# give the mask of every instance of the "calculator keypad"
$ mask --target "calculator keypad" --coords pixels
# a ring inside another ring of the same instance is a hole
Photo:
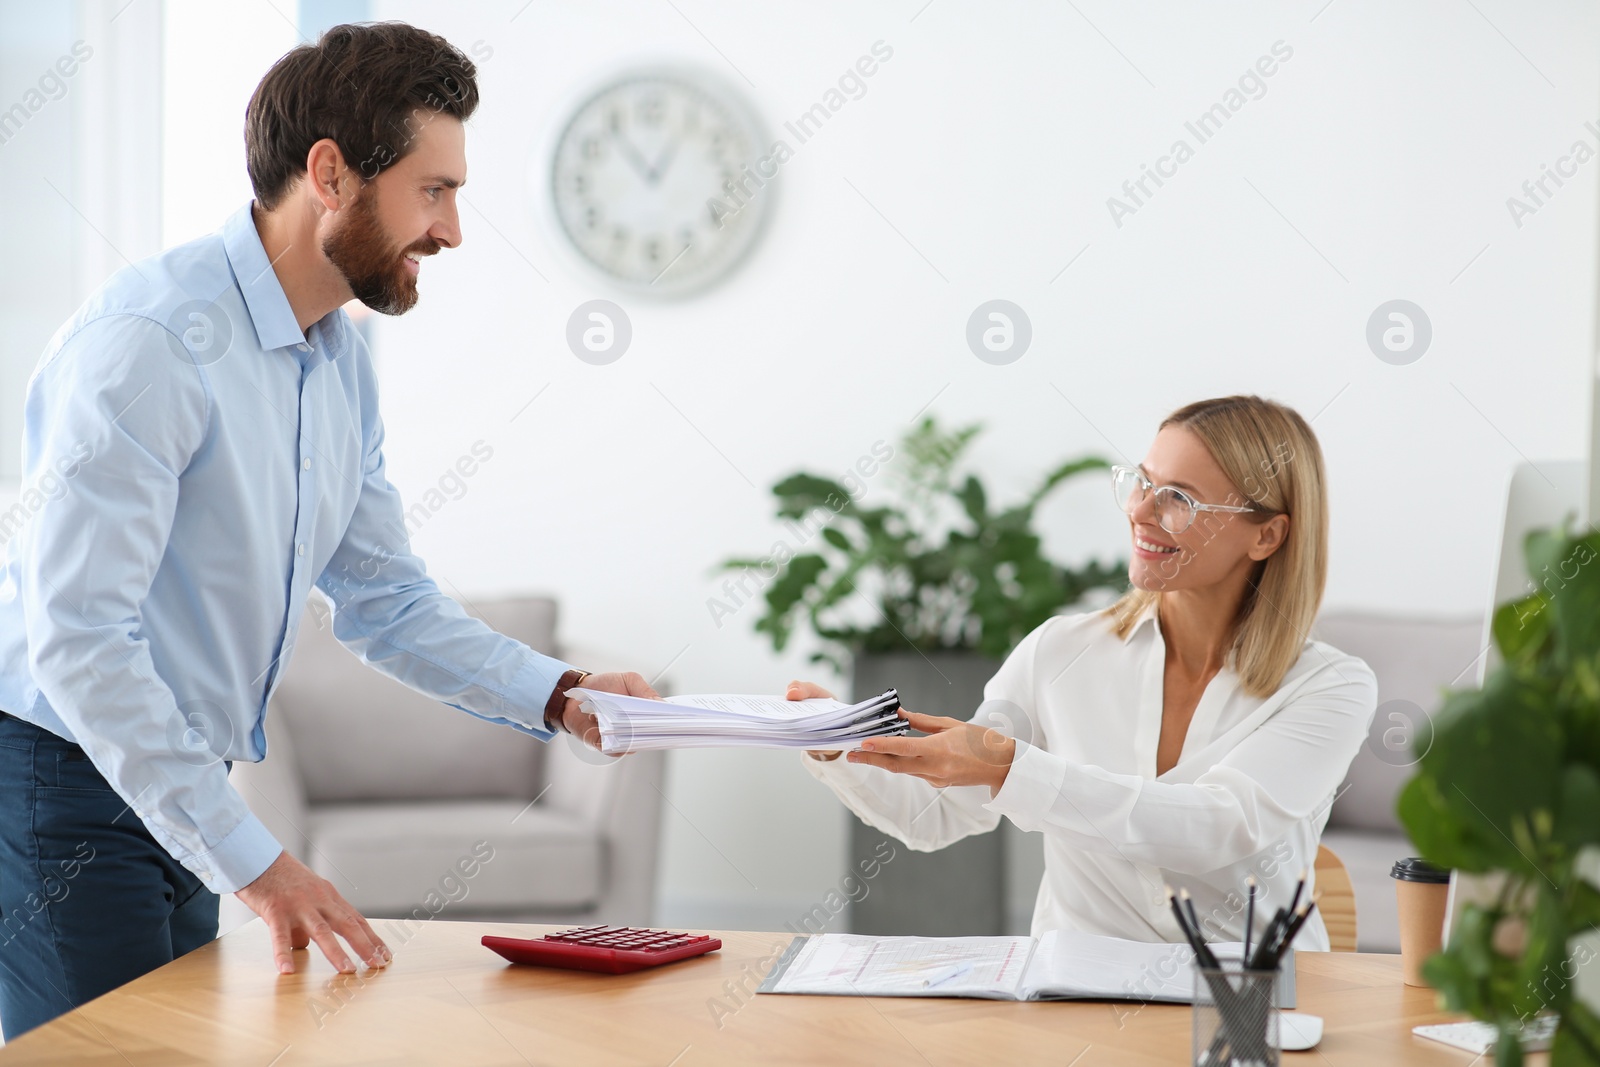
[[[568,944],[647,952],[662,952],[681,946],[708,941],[708,935],[699,935],[644,928],[616,927],[597,925],[570,929],[544,935],[543,940]]]

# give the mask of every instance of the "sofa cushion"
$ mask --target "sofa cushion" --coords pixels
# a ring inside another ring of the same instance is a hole
[[[355,907],[370,917],[448,918],[510,910],[572,909],[591,907],[598,902],[602,882],[604,845],[599,835],[565,814],[519,800],[329,805],[314,809],[309,817],[310,866],[338,888]]]
[[[476,718],[416,692],[367,666],[334,638],[327,607],[319,600],[302,620],[294,650],[275,695],[271,712],[287,719],[307,801],[313,803],[502,797],[532,800],[540,791],[544,744],[536,738]],[[540,651],[555,654],[556,604],[547,598],[480,599],[481,617],[496,629]]]
[[[1356,756],[1329,818],[1328,829],[1363,829],[1396,834],[1402,832],[1394,810],[1398,793],[1431,740],[1431,717],[1440,708],[1443,689],[1473,687],[1476,683],[1475,662],[1481,651],[1482,618],[1478,616],[1428,619],[1346,611],[1325,611],[1314,626],[1314,637],[1365,661],[1377,677],[1378,705],[1367,743]]]

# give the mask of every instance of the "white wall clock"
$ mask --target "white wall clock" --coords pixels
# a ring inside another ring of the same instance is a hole
[[[547,183],[558,230],[581,258],[615,284],[640,292],[671,296],[697,290],[725,276],[749,250],[768,211],[779,164],[765,138],[765,128],[741,92],[713,76],[682,68],[640,68],[611,77],[572,108],[549,153]]]

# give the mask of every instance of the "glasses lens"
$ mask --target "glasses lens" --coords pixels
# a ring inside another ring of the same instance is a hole
[[[1131,511],[1143,498],[1141,480],[1138,471],[1124,467],[1118,467],[1113,469],[1113,490],[1118,507],[1125,512]]]
[[[1164,487],[1157,491],[1157,509],[1159,522],[1163,529],[1172,534],[1180,534],[1189,528],[1193,521],[1194,513],[1190,500],[1180,491],[1168,487]]]

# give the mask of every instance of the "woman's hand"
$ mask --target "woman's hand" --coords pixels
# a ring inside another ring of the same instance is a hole
[[[786,692],[786,700],[801,700],[819,697],[832,698],[832,693],[812,683],[795,680],[790,683]],[[840,754],[839,750],[806,750],[806,754],[811,758],[823,761],[835,760]]]
[[[860,750],[848,753],[847,762],[876,766],[894,772],[914,775],[937,787],[972,785],[988,785],[993,796],[1003,786],[1015,756],[1016,741],[999,731],[948,717],[923,715],[902,710],[901,715],[915,729],[930,735],[925,737],[874,737],[863,741]]]
[[[882,767],[891,772],[913,774],[938,787],[957,785],[989,785],[993,795],[1002,787],[1015,755],[1015,740],[995,730],[951,718],[923,715],[902,710],[900,714],[915,729],[931,736],[924,737],[880,737],[864,740],[861,750],[847,754],[847,761]],[[830,692],[812,683],[791,681],[785,696],[792,700],[833,696]],[[817,760],[836,760],[839,751],[807,750],[807,755]]]

